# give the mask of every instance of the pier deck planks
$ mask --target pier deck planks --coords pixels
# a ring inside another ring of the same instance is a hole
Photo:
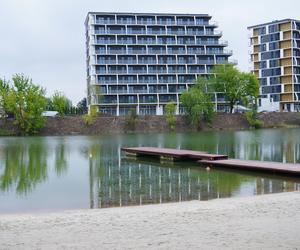
[[[121,150],[125,152],[134,154],[139,155],[159,156],[166,157],[171,157],[179,159],[187,159],[200,160],[200,159],[207,160],[211,160],[226,159],[229,157],[225,155],[210,154],[206,152],[196,151],[190,150],[172,149],[166,148],[144,147],[138,147],[136,148],[122,148]]]
[[[137,156],[157,156],[162,158],[167,157],[180,160],[194,160],[203,165],[226,167],[236,169],[256,171],[261,171],[281,174],[285,174],[297,176],[300,176],[300,164],[295,164],[275,162],[255,161],[251,160],[229,159],[227,155],[210,154],[206,152],[187,150],[165,148],[147,147],[137,147],[133,148],[122,148],[121,150],[129,154],[133,154]]]
[[[277,162],[260,161],[248,160],[232,159],[229,159],[225,160],[218,160],[214,161],[204,160],[199,160],[198,162],[205,165],[217,166],[233,168],[240,169],[248,170],[252,170],[268,172],[285,174],[294,175],[300,175],[300,164],[283,163]]]

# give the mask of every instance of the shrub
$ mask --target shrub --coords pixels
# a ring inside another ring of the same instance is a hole
[[[95,106],[91,106],[88,114],[82,116],[83,119],[86,124],[87,125],[89,125],[93,124],[94,121],[98,114],[97,111],[97,107]]]
[[[257,118],[257,112],[254,110],[252,110],[246,113],[246,118],[251,127],[257,129],[261,128],[263,126],[263,122]]]
[[[167,104],[165,107],[166,119],[169,127],[172,131],[175,130],[176,124],[176,118],[175,114],[176,110],[176,104],[172,102],[168,103]]]
[[[137,117],[138,117],[136,113],[136,109],[134,108],[133,108],[128,112],[130,113],[126,116],[125,121],[125,129],[131,131],[135,130],[136,122]]]

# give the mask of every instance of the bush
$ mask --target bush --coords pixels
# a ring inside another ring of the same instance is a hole
[[[84,117],[82,117],[84,121],[87,124],[85,125],[89,125],[93,124],[94,121],[98,114],[97,111],[97,107],[95,106],[91,106],[90,109],[89,113],[85,115],[82,116]]]
[[[251,127],[257,129],[261,128],[263,126],[263,122],[257,118],[257,112],[254,110],[252,110],[246,113],[246,118]]]
[[[134,108],[132,108],[127,116],[126,115],[125,122],[125,129],[131,131],[135,130],[136,122],[137,117],[138,117],[136,113],[136,109]]]
[[[176,104],[172,102],[168,103],[165,107],[166,117],[167,122],[169,127],[172,131],[175,130],[176,124],[176,118],[175,114],[176,110]]]

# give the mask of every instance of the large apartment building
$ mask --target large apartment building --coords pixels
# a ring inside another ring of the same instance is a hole
[[[289,19],[284,19],[286,20],[275,21],[249,27],[251,43],[251,53],[252,69],[260,81],[260,87],[259,110],[272,111],[300,111],[300,21]]]
[[[226,50],[227,42],[220,40],[222,33],[216,30],[217,24],[211,21],[211,16],[204,14],[165,14],[143,13],[113,13],[89,12],[85,21],[86,30],[87,80],[88,105],[96,105],[99,112],[114,115],[125,115],[134,108],[139,115],[163,115],[165,105],[169,102],[175,102],[177,106],[177,114],[183,111],[180,105],[179,95],[192,84],[198,75],[209,75],[214,65],[228,63],[228,58],[232,55],[231,51]],[[223,111],[226,107],[223,93],[215,93],[216,108]]]

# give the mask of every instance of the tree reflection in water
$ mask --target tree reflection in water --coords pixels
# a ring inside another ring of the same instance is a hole
[[[209,172],[193,163],[163,164],[158,161],[142,159],[130,159],[124,158],[119,149],[124,146],[147,146],[191,149],[229,155],[234,158],[289,162],[300,162],[300,135],[299,130],[262,130],[258,131],[236,131],[177,134],[128,135],[110,136],[42,137],[10,138],[0,138],[0,193],[6,193],[2,196],[5,202],[5,194],[11,195],[26,196],[31,192],[37,189],[37,185],[49,180],[49,185],[45,185],[46,191],[51,194],[54,183],[60,183],[66,191],[61,198],[68,201],[68,195],[76,196],[80,202],[87,204],[86,199],[89,196],[89,204],[91,208],[172,202],[192,200],[203,200],[241,195],[249,195],[297,190],[299,186],[299,180],[283,179],[273,176],[242,172],[231,172],[220,169],[213,169]],[[79,183],[90,191],[83,191],[79,197],[77,184]],[[73,183],[73,177],[77,179]]]
[[[8,139],[5,144],[5,147],[1,147],[1,154],[0,159],[1,163],[4,167],[3,173],[0,177],[0,189],[3,191],[8,191],[12,188],[15,187],[17,194],[21,195],[25,195],[32,191],[36,186],[37,184],[42,182],[46,180],[48,176],[47,161],[47,157],[48,151],[47,146],[42,138],[34,139],[34,144],[29,140],[12,141]]]
[[[62,174],[67,172],[68,163],[66,157],[66,143],[62,137],[56,145],[49,144],[46,138],[39,137],[35,137],[33,138],[21,138],[17,140],[8,139],[1,145],[0,163],[4,169],[0,175],[0,190],[3,192],[7,192],[14,189],[17,194],[22,196],[26,196],[36,188],[37,184],[45,182],[48,178],[49,170],[49,159],[53,152],[52,145],[54,148],[54,159],[55,157],[54,168],[57,176],[61,176]]]

